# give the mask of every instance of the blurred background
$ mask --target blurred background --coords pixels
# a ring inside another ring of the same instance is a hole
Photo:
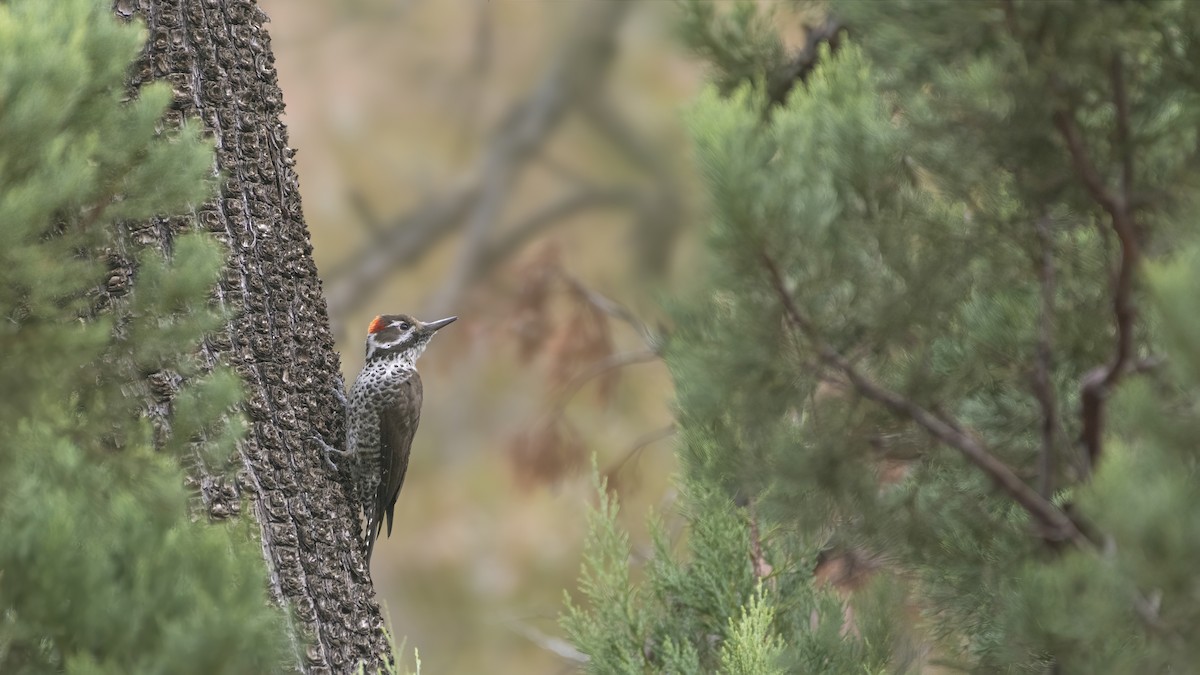
[[[650,508],[670,518],[672,495],[671,384],[657,351],[661,301],[685,287],[698,250],[687,225],[697,212],[681,111],[701,85],[704,72],[674,38],[675,7],[671,2],[571,0],[260,0],[267,13],[308,222],[348,382],[361,367],[366,326],[377,313],[408,312],[426,320],[457,313],[461,321],[439,335],[421,362],[426,401],[406,485],[397,503],[395,532],[376,549],[372,575],[396,638],[420,649],[424,673],[556,673],[573,671],[572,648],[562,640],[556,623],[565,590],[575,588],[587,511],[594,499],[590,456],[619,493],[636,551],[645,546],[645,518]]]

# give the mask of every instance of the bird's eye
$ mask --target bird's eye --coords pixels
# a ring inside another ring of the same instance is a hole
[[[401,322],[398,327],[402,331],[406,331],[411,328],[411,324],[407,322]]]

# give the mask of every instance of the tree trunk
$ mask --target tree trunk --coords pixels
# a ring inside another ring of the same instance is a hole
[[[297,669],[308,673],[349,672],[361,661],[371,669],[391,658],[381,615],[358,540],[358,523],[346,491],[324,467],[312,435],[340,438],[343,423],[333,389],[341,385],[339,362],[301,208],[293,157],[280,116],[284,108],[263,15],[252,0],[115,0],[114,9],[121,18],[141,17],[149,28],[149,41],[129,75],[131,90],[156,79],[168,82],[176,94],[165,124],[176,125],[186,118],[200,121],[215,141],[222,184],[219,196],[197,209],[194,218],[162,219],[128,225],[126,241],[130,248],[150,246],[169,252],[175,234],[198,227],[212,232],[229,247],[228,268],[214,297],[231,315],[225,331],[206,340],[199,357],[206,366],[227,363],[243,377],[249,430],[237,456],[236,480],[225,478],[226,471],[195,462],[188,472],[208,516],[218,519],[237,515],[245,502],[260,528],[272,593],[290,614]],[[164,433],[171,400],[168,392],[151,405],[151,417]],[[119,251],[110,256],[115,278],[132,271],[131,255]]]

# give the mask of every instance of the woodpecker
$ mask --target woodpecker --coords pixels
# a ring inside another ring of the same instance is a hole
[[[352,461],[349,471],[355,495],[366,521],[362,535],[367,546],[368,563],[385,518],[390,538],[395,504],[406,474],[412,441],[418,425],[422,400],[422,381],[416,369],[416,361],[437,331],[456,320],[454,316],[426,323],[404,314],[376,316],[369,325],[366,343],[366,361],[347,398],[337,391],[346,410],[346,437],[344,450],[333,448],[318,438],[326,452],[326,461],[337,470],[329,455],[339,455]]]

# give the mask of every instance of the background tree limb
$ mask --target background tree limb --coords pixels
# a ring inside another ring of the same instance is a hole
[[[783,306],[788,323],[797,328],[813,347],[822,361],[844,375],[858,394],[882,405],[891,412],[912,421],[942,443],[956,449],[1033,517],[1044,529],[1044,536],[1051,540],[1067,540],[1083,546],[1091,545],[1086,537],[1066,514],[1028,485],[1010,468],[991,453],[983,443],[956,423],[944,419],[903,396],[880,385],[862,373],[842,355],[820,339],[814,327],[799,309],[787,288],[782,274],[774,260],[764,251],[762,258],[774,289]]]

